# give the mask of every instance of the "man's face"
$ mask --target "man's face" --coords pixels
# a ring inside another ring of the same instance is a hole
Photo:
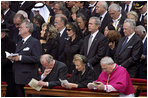
[[[21,20],[18,18],[14,18],[13,20],[13,24],[14,23],[16,28],[19,29],[19,28],[21,24]]]
[[[64,23],[62,22],[60,17],[56,17],[54,22],[56,22],[54,24],[57,30],[61,30],[62,26],[63,28]]]
[[[123,24],[123,29],[124,35],[128,37],[129,36],[133,33],[132,29],[129,23],[127,22]]]
[[[88,25],[88,30],[92,33],[96,32],[98,29],[99,27],[100,26],[95,24],[95,19],[90,19]]]
[[[117,11],[117,12],[111,9],[110,8],[109,13],[110,15],[113,20],[117,19],[119,17],[120,13],[120,11]]]
[[[21,36],[27,33],[28,31],[29,33],[29,29],[27,27],[26,29],[26,24],[24,23],[22,23],[19,28],[19,35],[21,35]]]
[[[100,15],[103,13],[103,9],[104,9],[101,4],[101,2],[98,2],[96,6],[96,13]]]
[[[7,9],[7,5],[6,5],[5,1],[1,1],[1,7],[3,11]]]
[[[53,10],[55,14],[59,14],[60,13],[60,9],[58,4],[55,4]]]
[[[110,74],[111,73],[113,69],[112,65],[102,64],[101,65],[102,70],[108,74]]]

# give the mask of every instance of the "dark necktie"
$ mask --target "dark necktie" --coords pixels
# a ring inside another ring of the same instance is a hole
[[[128,4],[125,11],[128,12],[129,6]]]
[[[100,15],[100,22],[102,18]]]
[[[20,47],[23,45],[24,41],[23,39],[20,43]]]
[[[120,51],[121,51],[126,44],[127,44],[128,38],[129,37],[126,37],[123,43]]]

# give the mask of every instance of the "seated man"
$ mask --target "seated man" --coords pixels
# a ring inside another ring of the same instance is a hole
[[[65,83],[61,83],[61,86],[69,89],[74,88],[86,88],[88,83],[94,81],[95,79],[95,74],[94,70],[90,67],[89,67],[87,63],[88,63],[86,57],[82,55],[78,54],[77,53],[74,57],[73,62],[75,66],[75,71],[74,69],[71,76],[68,80],[68,83],[64,84]]]
[[[99,84],[94,84],[95,88],[99,90],[105,90],[107,92],[115,91],[119,91],[120,93],[120,97],[134,97],[134,93],[135,91],[134,89],[129,75],[125,68],[121,66],[119,66],[115,63],[114,62],[112,59],[113,58],[107,57],[103,57],[105,58],[102,58],[100,62],[102,70],[103,70],[96,81],[97,83],[101,83]],[[89,89],[93,89],[92,83],[88,83],[88,85],[87,85]]]
[[[45,54],[41,56],[40,61],[43,66],[44,67],[45,67],[44,73],[41,75],[41,79],[38,83],[38,85],[43,86],[47,86],[45,87],[51,88],[55,86],[60,86],[61,82],[60,83],[59,79],[66,79],[67,75],[67,71],[68,71],[67,67],[64,63],[54,60],[52,56],[48,54]]]

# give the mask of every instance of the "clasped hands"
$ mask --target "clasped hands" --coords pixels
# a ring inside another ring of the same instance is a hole
[[[96,82],[100,84],[88,83],[87,87],[90,89],[95,89],[91,86],[92,84],[96,87],[94,88],[97,88],[97,90],[104,90],[105,85],[101,82]]]
[[[77,88],[78,86],[78,84],[72,83],[66,83],[68,84],[61,83],[61,86],[64,87],[68,89]]]

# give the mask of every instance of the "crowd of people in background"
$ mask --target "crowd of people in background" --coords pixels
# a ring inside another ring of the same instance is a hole
[[[7,82],[8,85],[7,90],[7,96],[24,96],[24,91],[23,87],[33,78],[39,79],[39,85],[46,86],[50,88],[60,84],[59,78],[64,79],[66,78],[66,74],[72,74],[72,76],[68,79],[70,83],[67,85],[62,84],[60,85],[66,88],[72,88],[87,87],[88,83],[97,80],[103,69],[100,63],[101,59],[106,56],[110,56],[109,60],[112,59],[116,64],[121,66],[125,68],[131,78],[140,78],[147,79],[147,1],[1,1],[1,61],[2,81]],[[18,53],[19,55],[8,59],[6,52],[13,53]],[[38,74],[39,72],[43,73],[40,79]],[[50,67],[53,71],[49,70]],[[50,76],[47,75],[51,72]],[[49,81],[46,83],[44,80]],[[53,75],[57,75],[54,78]],[[19,93],[15,94],[16,91]],[[12,89],[14,88],[17,90]],[[132,94],[133,92],[129,93]]]

